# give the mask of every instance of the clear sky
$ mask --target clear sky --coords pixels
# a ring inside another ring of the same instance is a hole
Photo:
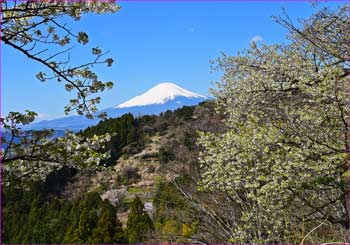
[[[284,42],[286,30],[274,22],[270,16],[282,14],[282,6],[293,20],[310,16],[316,10],[307,2],[165,2],[132,2],[122,1],[118,4],[123,8],[115,14],[91,15],[86,15],[78,22],[68,20],[69,24],[77,31],[84,30],[89,34],[90,40],[88,47],[76,51],[77,57],[85,58],[91,47],[99,46],[104,50],[110,50],[110,55],[116,60],[112,68],[97,68],[102,79],[115,81],[115,85],[113,89],[102,94],[102,101],[99,107],[101,109],[114,106],[143,92],[162,81],[171,81],[189,90],[206,95],[213,82],[219,79],[221,73],[211,71],[209,60],[220,56],[221,51],[233,55],[238,51],[248,47],[251,40],[255,39],[270,44]],[[40,119],[46,119],[63,115],[63,108],[69,100],[69,95],[64,89],[62,85],[54,81],[42,83],[35,78],[35,74],[40,70],[40,65],[30,61],[23,55],[2,44],[2,115],[6,115],[10,111],[23,111],[28,108],[40,114]],[[344,4],[338,2],[328,2],[321,5],[333,5]]]

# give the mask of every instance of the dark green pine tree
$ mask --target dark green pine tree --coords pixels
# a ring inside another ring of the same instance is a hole
[[[35,198],[34,198],[31,204],[30,211],[26,223],[22,229],[20,236],[21,242],[19,243],[40,243],[40,230],[39,228],[41,224],[42,220],[41,213],[42,215],[41,208],[42,202],[39,197]]]
[[[128,216],[127,226],[126,229],[126,233],[128,237],[128,240],[129,244],[141,243],[152,231],[154,229],[152,221],[148,215],[144,210],[144,205],[140,199],[139,197],[136,197],[132,203],[130,212]]]
[[[86,243],[90,239],[92,232],[92,231],[96,225],[97,221],[97,216],[95,211],[93,210],[88,211],[85,207],[80,216],[80,218],[78,227],[74,232],[73,238],[71,242],[71,243],[80,244]]]
[[[77,202],[75,202],[70,210],[68,217],[68,222],[67,226],[62,243],[65,244],[73,243],[74,235],[75,235],[74,233],[75,231],[78,227],[80,219],[80,215],[81,211],[80,210],[79,203]]]
[[[118,219],[117,218],[115,212],[111,212],[111,210],[105,209],[103,209],[100,217],[97,223],[97,227],[93,230],[91,238],[89,242],[89,243],[96,244],[122,244],[126,242],[126,241],[123,230],[122,229],[122,225]]]

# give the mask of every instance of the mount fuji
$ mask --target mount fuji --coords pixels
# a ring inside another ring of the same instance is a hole
[[[106,112],[109,118],[119,117],[120,116],[127,113],[131,113],[135,116],[146,115],[157,115],[168,110],[174,110],[186,106],[195,105],[208,99],[204,96],[187,90],[173,83],[166,82],[159,84],[140,95],[134,97],[127,101],[116,106],[104,109],[97,113]],[[29,130],[49,129],[62,130],[69,129],[75,131],[87,128],[87,127],[96,125],[101,120],[96,118],[91,120],[86,118],[85,116],[79,116],[75,115],[51,120],[45,120],[27,125],[24,129]]]

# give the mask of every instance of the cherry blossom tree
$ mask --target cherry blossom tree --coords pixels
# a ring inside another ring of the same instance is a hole
[[[226,115],[225,123],[227,130],[224,134],[201,133],[199,142],[203,149],[200,154],[203,179],[200,184],[201,191],[220,191],[227,193],[241,212],[230,224],[234,224],[229,242],[239,243],[271,243],[288,241],[293,224],[307,224],[310,230],[320,224],[333,224],[339,230],[349,230],[349,220],[350,206],[346,179],[349,174],[349,106],[347,98],[347,88],[350,82],[349,71],[350,30],[349,5],[346,4],[335,10],[323,8],[309,18],[296,25],[286,16],[276,17],[276,21],[287,28],[289,32],[287,43],[282,45],[259,45],[252,43],[250,48],[234,56],[224,54],[213,63],[224,73],[221,82],[217,82],[217,89],[213,92],[217,100],[218,110]]]

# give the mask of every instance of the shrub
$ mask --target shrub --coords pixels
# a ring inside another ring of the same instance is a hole
[[[171,146],[167,145],[163,146],[159,149],[159,160],[161,164],[166,164],[171,161],[175,160],[175,155]]]
[[[121,171],[120,175],[118,175],[117,179],[119,184],[122,184],[127,185],[133,183],[141,177],[142,176],[138,173],[139,169],[135,167],[131,166],[127,166]]]

